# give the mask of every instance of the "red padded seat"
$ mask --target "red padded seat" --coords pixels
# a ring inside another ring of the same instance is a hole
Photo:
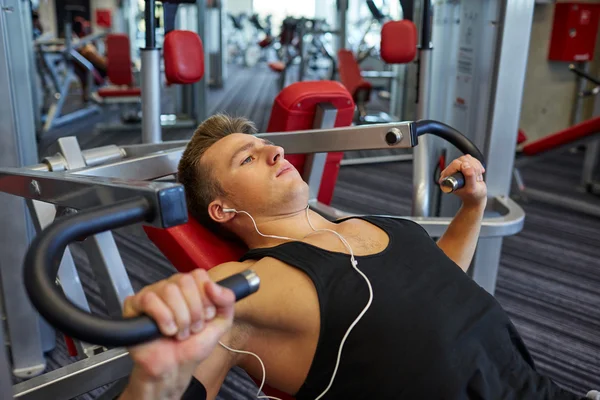
[[[111,97],[141,97],[141,88],[137,87],[117,87],[111,86],[113,87],[108,87],[100,88],[97,92],[99,96],[104,98]]]
[[[369,102],[372,87],[371,83],[366,80],[362,77],[359,65],[354,55],[351,51],[342,48],[338,53],[338,71],[340,76],[340,80],[353,97],[355,102]]]
[[[285,69],[285,65],[283,62],[279,61],[274,61],[276,62],[272,62],[268,63],[269,68],[274,71],[277,72],[281,72]]]

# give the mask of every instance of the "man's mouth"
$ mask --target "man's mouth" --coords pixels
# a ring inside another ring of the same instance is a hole
[[[288,163],[287,163],[282,167],[280,168],[276,175],[276,177],[278,177],[287,172],[291,171],[294,168]]]

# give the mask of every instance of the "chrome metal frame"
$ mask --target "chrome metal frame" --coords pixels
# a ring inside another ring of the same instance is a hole
[[[131,372],[133,363],[126,350],[117,347],[92,357],[87,358],[13,386],[13,394],[15,399],[24,400],[67,400],[128,376]]]

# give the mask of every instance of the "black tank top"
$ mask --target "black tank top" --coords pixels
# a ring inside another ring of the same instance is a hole
[[[420,225],[401,218],[361,217],[385,231],[390,239],[386,249],[375,255],[357,256],[358,267],[370,280],[374,295],[372,305],[351,333],[343,351],[337,377],[324,399],[573,399],[580,398],[561,389],[550,380],[536,372],[533,361],[517,331],[497,301],[463,272],[437,245]],[[314,284],[319,299],[321,328],[316,352],[306,380],[295,396],[298,400],[315,399],[329,385],[342,337],[368,301],[368,290],[365,280],[351,267],[349,255],[325,250],[303,242],[288,242],[275,247],[250,250],[241,260],[272,257],[301,270],[308,275]]]

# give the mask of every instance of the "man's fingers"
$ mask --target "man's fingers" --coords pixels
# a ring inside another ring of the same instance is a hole
[[[164,287],[161,294],[161,297],[164,302],[170,309],[172,313],[178,329],[178,339],[183,340],[190,336],[190,313],[188,307],[181,291],[177,285],[169,281]]]
[[[205,270],[201,269],[197,269],[192,272],[192,276],[195,280],[198,290],[203,300],[204,312],[204,319],[209,322],[217,313],[215,306],[205,292],[205,283],[211,281],[209,275]]]
[[[221,286],[213,282],[205,282],[205,292],[210,301],[211,301],[216,305],[217,309],[217,314],[224,317],[229,318],[233,316],[235,301],[235,294],[231,290]]]
[[[439,183],[441,183],[446,177],[450,176],[459,171],[461,167],[461,163],[460,159],[457,159],[453,161],[441,172],[440,177]]]
[[[180,274],[177,278],[177,283],[187,304],[190,317],[190,329],[192,333],[199,332],[203,327],[203,322],[205,315],[203,304],[205,306],[195,280],[190,274]]]
[[[142,311],[153,319],[157,324],[162,334],[166,336],[174,336],[178,331],[178,327],[175,321],[174,316],[171,310],[156,293],[150,291],[142,295],[140,301]]]
[[[468,187],[476,184],[479,175],[477,170],[469,163],[468,162],[464,162],[461,167],[461,171],[463,174],[465,178],[465,187]]]

